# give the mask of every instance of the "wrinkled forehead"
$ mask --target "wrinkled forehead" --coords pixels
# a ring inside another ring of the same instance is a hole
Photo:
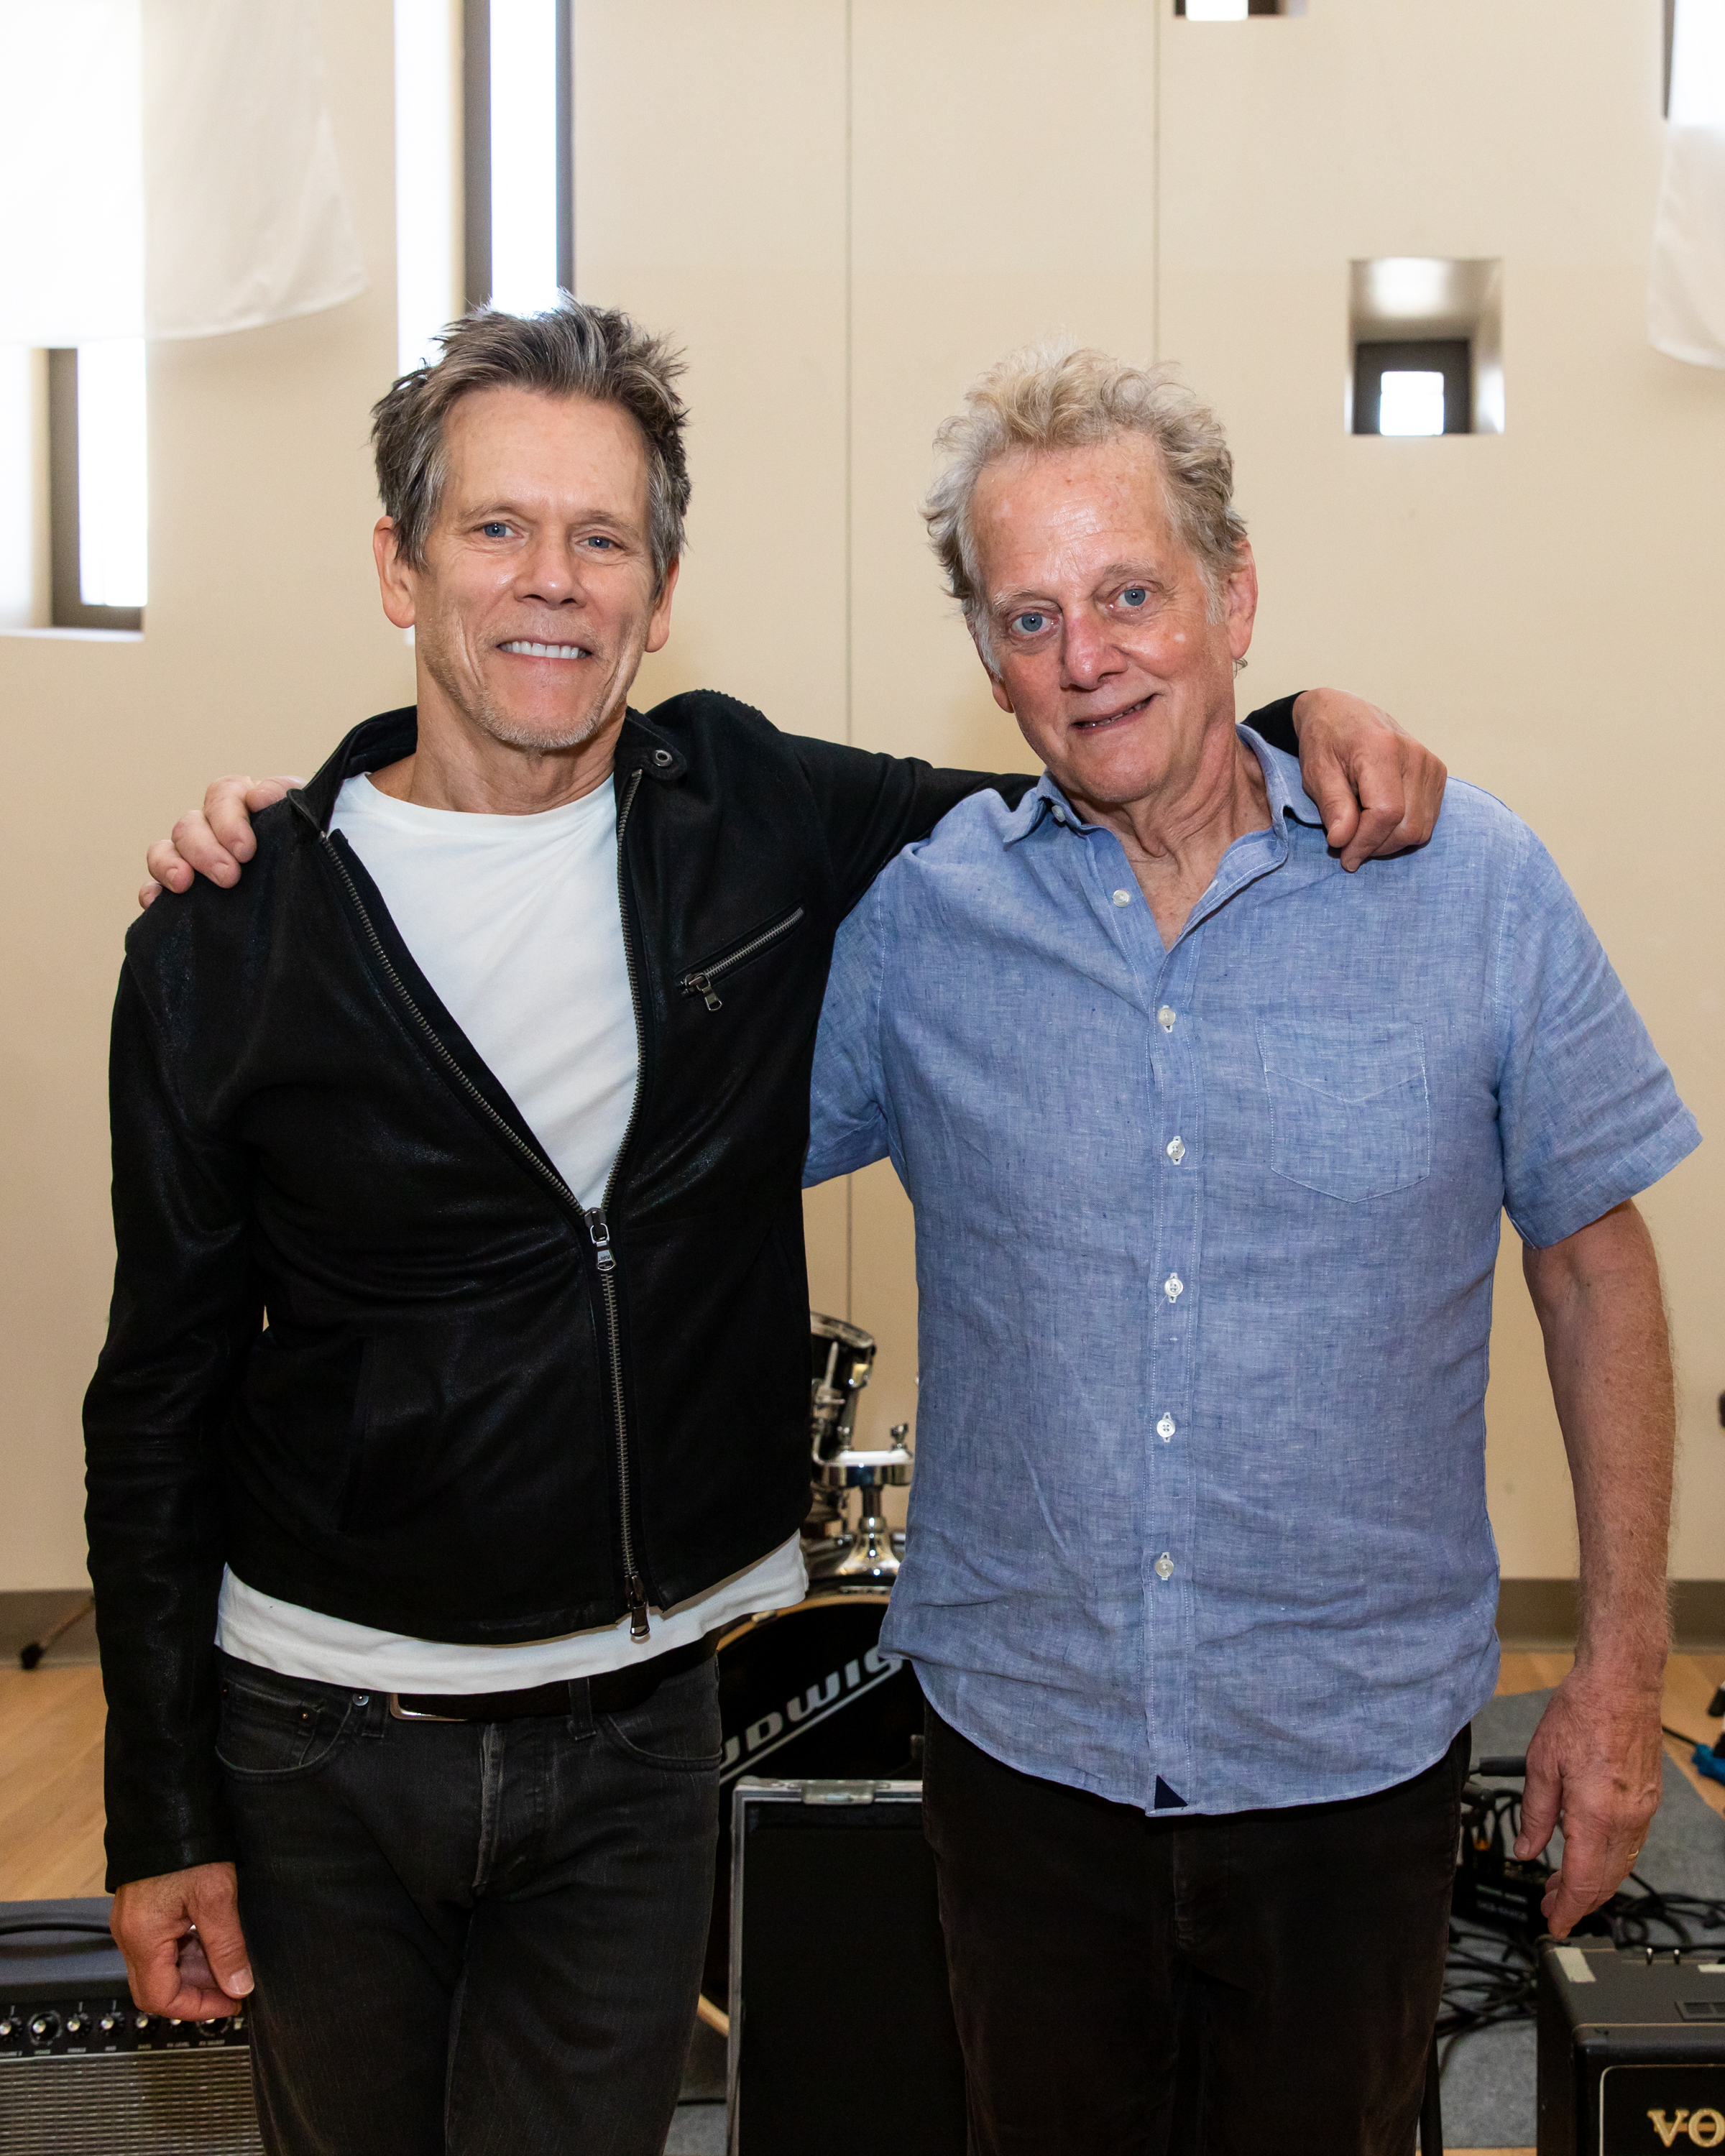
[[[622,512],[644,517],[649,482],[647,446],[634,417],[614,403],[504,383],[476,388],[459,397],[446,413],[443,437],[444,480],[440,507],[455,512],[475,499],[505,493],[513,498],[607,500]]]
[[[1154,443],[1141,434],[1120,432],[1095,442],[1059,448],[1013,448],[992,460],[978,475],[972,502],[972,528],[978,570],[985,590],[1009,589],[1117,562],[1137,562],[1174,573],[1189,553],[1170,516],[1161,457]]]

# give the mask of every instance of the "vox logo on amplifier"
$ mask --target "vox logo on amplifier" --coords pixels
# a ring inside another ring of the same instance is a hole
[[[1661,2149],[1683,2152],[1725,2148],[1725,2064],[1629,2064],[1608,2066],[1600,2078],[1600,2156],[1651,2156]]]

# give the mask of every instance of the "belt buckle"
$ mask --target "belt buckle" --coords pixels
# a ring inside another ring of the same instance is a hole
[[[444,1715],[407,1708],[401,1703],[401,1695],[393,1692],[388,1696],[388,1711],[392,1718],[403,1722],[441,1723],[449,1724],[465,1722],[470,1717],[459,1716]]]

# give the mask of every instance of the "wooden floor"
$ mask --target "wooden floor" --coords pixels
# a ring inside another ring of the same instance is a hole
[[[50,1663],[33,1671],[0,1671],[0,1902],[98,1894],[103,1885],[101,1760],[104,1704],[99,1671],[92,1666],[56,1668]],[[1698,1740],[1710,1741],[1719,1733],[1704,1716],[1715,1686],[1725,1680],[1725,1654],[1682,1654],[1673,1656],[1667,1675],[1663,1720]],[[1555,1686],[1567,1671],[1571,1657],[1560,1652],[1505,1652],[1499,1693],[1519,1692]],[[1725,1816],[1725,1787],[1699,1777],[1689,1764],[1689,1746],[1668,1738],[1666,1748],[1712,1810]],[[1524,2151],[1471,2152],[1471,2156],[1534,2156]]]

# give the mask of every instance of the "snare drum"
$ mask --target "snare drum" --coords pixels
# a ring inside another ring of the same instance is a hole
[[[721,1635],[717,1645],[721,1713],[724,1738],[718,1860],[703,1982],[706,2017],[723,2012],[728,1993],[732,1790],[740,1777],[884,1779],[921,1777],[912,1744],[922,1729],[922,1698],[909,1663],[881,1651],[877,1643],[889,1597],[883,1590],[814,1593],[788,1610],[745,1621]]]

